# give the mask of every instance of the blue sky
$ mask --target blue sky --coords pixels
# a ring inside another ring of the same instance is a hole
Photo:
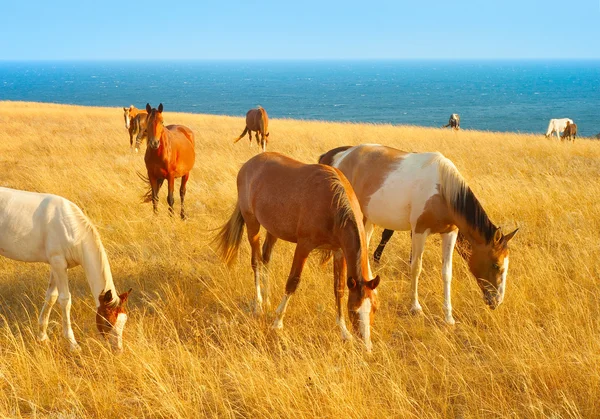
[[[174,59],[413,59],[600,58],[600,1],[510,0],[382,1],[378,0],[348,1],[250,1],[175,0],[169,1],[40,1],[4,0],[2,8],[3,21],[0,27],[0,60],[41,60]]]

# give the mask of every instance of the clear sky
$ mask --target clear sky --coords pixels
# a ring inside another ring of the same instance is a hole
[[[122,1],[4,0],[0,9],[3,17],[0,27],[0,60],[54,60],[71,59],[94,60],[117,59],[413,59],[431,58],[452,59],[556,58],[600,58],[600,0],[435,0],[389,1],[377,0],[347,1],[281,0],[243,1],[221,0]]]

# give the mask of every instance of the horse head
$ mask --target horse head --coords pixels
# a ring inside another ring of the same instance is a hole
[[[163,104],[161,103],[159,104],[158,109],[151,108],[149,102],[146,106],[146,110],[148,114],[147,119],[147,124],[146,131],[148,147],[155,149],[159,148],[160,143],[160,139],[164,130],[164,122],[162,114],[163,110]]]
[[[372,345],[370,335],[370,328],[372,327],[375,313],[378,307],[378,303],[376,298],[377,294],[376,289],[380,282],[379,275],[373,279],[366,282],[364,279],[355,280],[357,279],[350,277],[346,280],[349,291],[348,302],[348,317],[352,325],[354,330],[364,341],[367,351],[371,353]]]
[[[483,293],[484,302],[493,310],[502,303],[505,291],[509,260],[509,254],[508,243],[518,231],[517,229],[507,235],[503,235],[499,228],[495,232],[493,239],[482,245],[472,245],[472,253],[469,263],[469,267]]]
[[[96,325],[101,335],[108,341],[115,352],[121,352],[123,348],[122,339],[123,330],[127,319],[127,315],[125,309],[125,304],[132,289],[118,296],[118,300],[114,301],[111,289],[99,296],[99,304],[96,316]]]
[[[132,117],[131,115],[133,110],[134,109],[135,109],[133,105],[129,105],[131,106],[129,108],[125,107],[123,107],[124,114],[124,118],[126,129],[129,129]]]

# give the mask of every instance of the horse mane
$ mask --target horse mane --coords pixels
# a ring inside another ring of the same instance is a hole
[[[72,229],[75,235],[76,242],[80,248],[81,253],[83,253],[83,245],[91,241],[94,245],[94,250],[98,258],[101,262],[101,272],[102,277],[105,277],[106,267],[109,266],[108,258],[101,239],[100,234],[94,225],[78,206],[71,203],[71,214],[74,222],[69,223],[70,228]],[[111,307],[117,306],[120,300],[116,292],[111,302],[106,304]],[[102,295],[109,290],[105,290],[101,295]],[[83,254],[81,258],[83,261]],[[90,251],[89,247],[87,250]]]
[[[492,241],[497,228],[491,221],[478,200],[460,173],[452,162],[439,153],[436,153],[430,163],[437,163],[440,178],[439,191],[454,213],[464,218],[468,225],[484,237],[487,244]]]

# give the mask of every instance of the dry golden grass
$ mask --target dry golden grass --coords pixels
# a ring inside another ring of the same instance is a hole
[[[281,152],[306,162],[315,162],[322,152],[343,144],[380,143],[414,151],[440,151],[454,161],[496,224],[521,230],[512,243],[507,295],[504,304],[494,312],[488,310],[463,261],[455,257],[453,297],[457,326],[448,328],[442,321],[441,253],[437,236],[426,247],[420,293],[425,315],[416,318],[408,314],[409,233],[396,233],[377,268],[383,280],[379,291],[381,306],[374,325],[374,355],[365,355],[359,342],[344,344],[335,325],[331,265],[319,266],[316,257],[309,259],[300,287],[291,302],[282,333],[271,332],[272,309],[263,318],[252,315],[253,283],[246,241],[235,266],[229,271],[217,258],[210,244],[214,229],[226,221],[236,200],[235,176],[242,163],[258,152],[244,141],[231,144],[243,128],[243,118],[165,113],[166,122],[186,124],[196,133],[197,162],[190,179],[187,196],[188,222],[168,218],[165,188],[161,191],[160,214],[153,217],[150,204],[139,204],[145,187],[135,174],[144,171],[143,154],[131,155],[121,109],[0,102],[0,186],[59,194],[78,204],[100,229],[118,290],[135,288],[130,300],[130,319],[125,330],[125,353],[114,357],[95,333],[93,300],[81,268],[70,270],[75,334],[84,350],[72,356],[61,336],[60,309],[53,310],[47,346],[36,342],[37,316],[42,305],[49,271],[47,264],[28,264],[2,259],[0,266],[0,415],[10,417],[416,417],[528,417],[600,417],[600,204],[600,143],[578,139],[573,146],[538,136],[430,129],[418,127],[272,120],[269,150]],[[279,242],[270,266],[273,303],[280,301],[294,246]]]

